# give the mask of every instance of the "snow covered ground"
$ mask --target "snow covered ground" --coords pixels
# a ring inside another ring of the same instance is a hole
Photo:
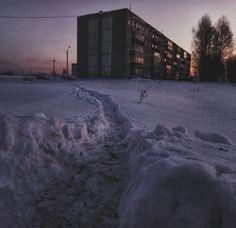
[[[194,227],[217,227],[230,228],[236,227],[236,131],[235,127],[236,109],[234,104],[236,97],[235,86],[223,84],[199,84],[200,90],[196,91],[192,83],[183,82],[138,80],[82,80],[71,82],[54,81],[40,82],[23,82],[19,80],[6,80],[0,79],[0,190],[1,194],[0,215],[0,227],[7,227],[120,227],[124,228],[163,227],[173,228]],[[140,89],[148,89],[148,96],[140,105],[139,100]]]
[[[6,80],[0,78],[0,108],[4,110],[15,112],[19,114],[26,115],[30,114],[43,113],[48,117],[54,117],[62,119],[66,119],[76,117],[79,115],[88,115],[93,114],[94,110],[94,105],[90,103],[85,100],[78,100],[77,97],[73,96],[70,92],[72,86],[61,81],[56,82],[54,81],[46,81],[24,82],[21,80]]]
[[[110,94],[116,103],[118,103],[122,112],[126,116],[131,120],[133,125],[142,129],[153,130],[158,123],[169,127],[182,126],[186,127],[191,135],[193,136],[196,130],[207,132],[216,132],[228,136],[236,144],[236,130],[235,126],[236,120],[236,107],[235,103],[236,97],[236,87],[228,84],[210,83],[203,83],[199,84],[200,89],[198,93],[195,89],[197,87],[191,82],[160,81],[140,80],[135,79],[133,80],[118,80],[83,80],[76,83],[86,88],[94,89],[106,94]],[[139,104],[140,89],[148,88],[148,97],[144,99],[143,103]]]

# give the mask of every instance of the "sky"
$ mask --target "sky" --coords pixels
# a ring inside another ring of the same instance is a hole
[[[166,0],[164,1],[156,0],[60,0],[0,0],[0,16],[78,16],[97,12],[101,10],[106,11],[131,7],[132,11],[154,27],[161,31],[169,38],[186,50],[191,53],[192,30],[193,26],[196,26],[200,18],[205,14],[209,14],[212,19],[213,24],[223,15],[227,16],[230,22],[232,31],[236,36],[236,0]],[[66,67],[66,50],[70,44],[69,57],[69,64],[76,63],[77,35],[76,17],[70,18],[44,19],[6,19],[0,18],[0,71],[11,70],[19,73],[40,72],[48,72],[52,71],[54,57],[56,60],[56,72],[61,73],[62,69]]]

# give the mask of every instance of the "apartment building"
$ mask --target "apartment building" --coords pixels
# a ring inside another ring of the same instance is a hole
[[[188,77],[190,72],[190,67],[191,55],[149,24],[143,20],[131,11],[127,9],[113,10],[115,11],[103,12],[101,11],[97,13],[77,17],[77,51],[78,77],[101,78],[121,78],[146,77],[156,79],[175,79]]]

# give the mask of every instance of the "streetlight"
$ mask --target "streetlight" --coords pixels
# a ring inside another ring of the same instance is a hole
[[[67,66],[66,68],[67,72],[66,70],[67,74],[67,79],[69,79],[68,68],[68,55],[70,47],[70,45],[69,45],[66,52],[66,56]]]

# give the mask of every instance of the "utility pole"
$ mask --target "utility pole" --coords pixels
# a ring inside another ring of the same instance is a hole
[[[66,69],[67,75],[67,79],[69,79],[68,66],[68,55],[70,47],[70,45],[69,45],[66,52]]]
[[[53,76],[56,76],[55,63],[56,61],[54,57],[53,62]]]

